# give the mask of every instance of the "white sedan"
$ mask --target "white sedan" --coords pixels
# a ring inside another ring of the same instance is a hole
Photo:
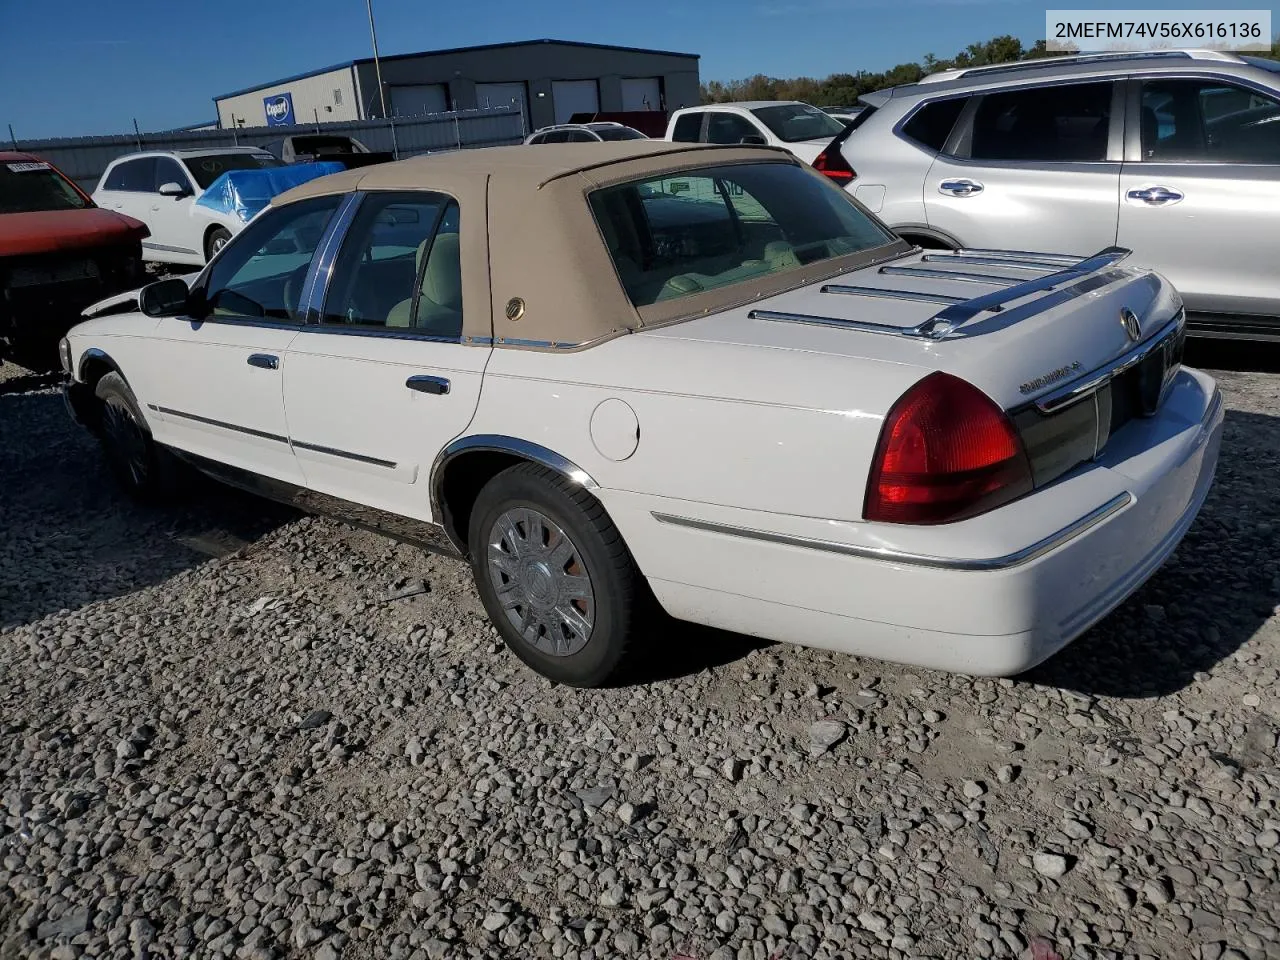
[[[161,280],[139,293],[140,310],[99,316],[75,327],[62,346],[70,408],[100,439],[121,482],[138,496],[163,492],[181,461],[239,485],[467,559],[487,610],[510,648],[537,671],[566,684],[599,685],[618,672],[628,648],[652,642],[642,622],[655,603],[671,616],[757,636],[975,674],[1016,674],[1049,656],[1121,603],[1167,559],[1195,517],[1212,483],[1224,412],[1213,380],[1180,364],[1184,316],[1177,292],[1113,247],[1087,257],[990,251],[922,252],[900,240],[819,174],[779,149],[632,143],[464,151],[339,173],[281,195],[193,281]]]
[[[144,260],[202,266],[242,227],[246,217],[198,203],[205,191],[227,171],[265,169],[284,166],[280,160],[259,147],[200,150],[148,151],[119,157],[106,168],[92,196],[98,206],[134,217],[147,225],[152,235],[142,243]]]

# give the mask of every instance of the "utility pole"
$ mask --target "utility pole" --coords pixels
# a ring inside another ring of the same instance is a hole
[[[138,150],[140,151],[143,149],[141,136],[136,118],[133,118],[133,124],[137,141]]]
[[[18,145],[11,122],[8,126],[9,133],[11,141],[13,144],[15,151],[18,150]]]
[[[382,117],[387,119],[387,112],[385,94],[380,69],[380,64],[372,6],[372,0],[366,0],[371,35],[376,78],[378,86],[381,105]]]

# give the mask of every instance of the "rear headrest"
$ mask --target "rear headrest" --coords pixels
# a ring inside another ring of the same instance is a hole
[[[462,288],[460,266],[460,246],[458,233],[445,233],[437,236],[431,250],[423,280],[422,294],[437,304],[460,310],[462,302]]]

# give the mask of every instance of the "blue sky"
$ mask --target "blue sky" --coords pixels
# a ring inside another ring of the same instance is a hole
[[[144,132],[213,119],[213,95],[371,54],[364,0],[64,0],[53,3],[0,0],[0,138],[9,122],[20,139],[130,131],[135,117]],[[969,43],[1010,32],[1028,44],[1043,35],[1045,4],[1003,0],[646,0],[623,4],[614,0],[490,0],[480,3],[373,0],[381,54],[543,37],[649,47],[701,54],[701,78],[727,80],[755,74],[823,76],[838,71],[877,70],[931,53],[947,57]]]

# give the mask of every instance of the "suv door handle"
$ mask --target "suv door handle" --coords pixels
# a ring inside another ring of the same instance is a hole
[[[1138,201],[1151,205],[1161,205],[1178,202],[1184,198],[1184,194],[1171,188],[1157,185],[1148,187],[1134,189],[1127,191],[1127,199]]]
[[[273,355],[261,354],[253,354],[249,356],[247,361],[249,365],[263,369],[274,370],[278,369],[279,363],[279,358]]]
[[[410,376],[406,381],[406,387],[415,391],[435,395],[444,395],[450,393],[450,381],[439,377],[424,375]]]
[[[967,197],[982,192],[984,188],[983,183],[967,179],[959,179],[955,180],[945,180],[940,183],[938,188],[941,193],[948,195],[960,197]]]

